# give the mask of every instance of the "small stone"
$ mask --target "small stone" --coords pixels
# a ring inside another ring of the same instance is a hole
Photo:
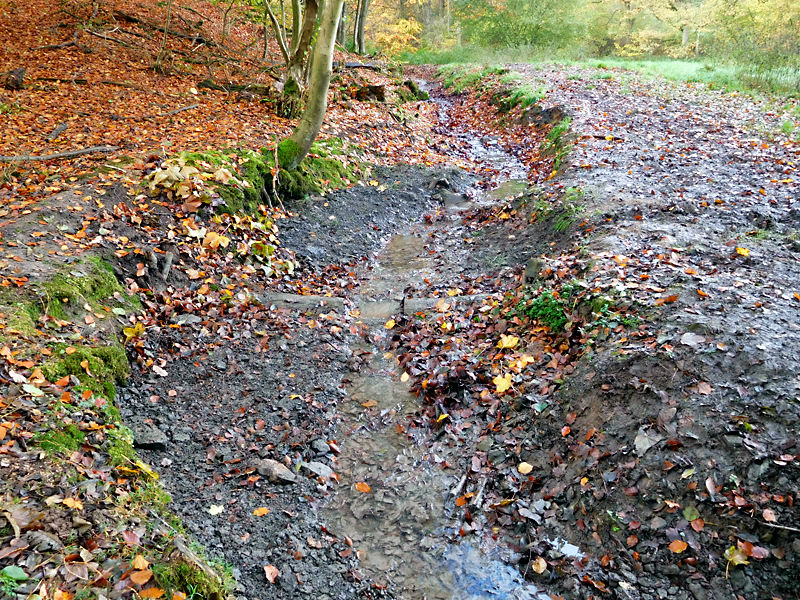
[[[130,426],[134,439],[133,443],[134,447],[148,450],[163,451],[167,450],[168,440],[167,435],[162,431],[156,427],[148,423],[140,422],[142,423],[132,423]]]
[[[330,478],[334,473],[334,472],[331,468],[324,464],[319,462],[303,462],[301,465],[301,469],[307,470],[324,479]]]
[[[287,484],[296,482],[296,476],[283,464],[271,459],[263,459],[256,464],[256,469],[259,474],[268,478],[268,480],[274,483]]]
[[[477,445],[477,449],[484,452],[488,451],[492,447],[493,441],[490,437],[484,437]]]
[[[330,448],[325,440],[320,439],[316,439],[310,443],[313,450],[317,453],[326,453],[330,452]]]
[[[708,595],[706,591],[700,584],[696,583],[689,583],[688,587],[691,592],[696,600],[708,600]]]

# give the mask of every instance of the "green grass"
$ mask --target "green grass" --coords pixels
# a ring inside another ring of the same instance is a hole
[[[401,62],[412,64],[433,64],[437,65],[454,64],[498,64],[519,63],[538,64],[558,62],[568,62],[582,59],[586,56],[584,48],[576,47],[569,49],[553,49],[544,47],[524,46],[513,48],[488,48],[466,44],[462,46],[441,50],[426,48],[419,49],[415,52],[403,54],[400,58]]]

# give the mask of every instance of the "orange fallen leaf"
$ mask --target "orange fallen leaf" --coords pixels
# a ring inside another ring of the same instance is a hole
[[[140,570],[146,570],[149,566],[149,562],[140,554],[135,556],[131,562],[131,566],[135,569]]]
[[[675,540],[668,545],[669,549],[674,553],[679,554],[683,552],[687,549],[688,545],[687,543],[681,540]]]
[[[259,517],[267,515],[270,511],[270,509],[266,507],[260,507],[253,511],[254,515]]]
[[[151,570],[147,569],[136,571],[130,573],[129,577],[133,583],[139,585],[143,585],[151,579],[153,574]]]
[[[355,484],[355,488],[359,491],[363,493],[367,493],[371,492],[371,488],[370,487],[367,483],[363,482],[359,482]]]
[[[165,593],[163,589],[156,587],[152,587],[143,590],[138,593],[138,597],[150,600],[154,600],[162,597]]]

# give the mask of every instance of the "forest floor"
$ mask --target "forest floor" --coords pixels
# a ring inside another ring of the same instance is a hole
[[[488,72],[460,93],[434,86],[432,101],[408,100],[403,80],[435,81],[430,68],[398,74],[347,68],[337,74],[323,138],[334,138],[314,158],[332,157],[349,170],[315,181],[316,191],[237,217],[212,210],[227,198],[243,197],[251,154],[291,131],[292,121],[276,118],[255,97],[200,88],[201,80],[269,83],[264,64],[224,47],[202,73],[180,59],[198,40],[192,10],[206,15],[205,37],[221,40],[212,4],[188,2],[173,35],[170,73],[157,75],[151,68],[161,40],[149,27],[164,15],[124,4],[86,17],[99,35],[128,13],[141,21],[115,25],[116,42],[61,23],[76,15],[42,11],[52,28],[31,26],[36,3],[14,7],[1,26],[18,41],[4,50],[2,69],[27,66],[25,88],[2,92],[0,155],[40,155],[95,146],[116,148],[71,159],[9,163],[0,190],[2,302],[0,453],[0,597],[37,600],[97,597],[404,598],[794,598],[800,596],[800,517],[793,505],[798,493],[800,247],[797,167],[800,147],[779,132],[784,115],[749,98],[612,70],[508,66],[518,76]],[[179,151],[200,152],[199,172],[168,186],[155,180]],[[364,83],[387,86],[389,102],[358,101],[354,94]],[[504,104],[521,87],[544,92],[538,105]],[[256,34],[241,22],[230,32],[229,47]]]

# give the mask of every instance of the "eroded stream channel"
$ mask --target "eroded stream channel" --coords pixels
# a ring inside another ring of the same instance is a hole
[[[470,189],[461,194],[449,189],[441,189],[443,217],[436,226],[416,223],[390,238],[366,272],[366,281],[354,299],[360,319],[369,327],[371,345],[350,348],[359,359],[356,371],[345,380],[348,397],[341,411],[344,419],[336,433],[342,449],[337,468],[343,482],[333,499],[322,507],[322,516],[333,530],[349,537],[360,551],[362,570],[377,582],[392,585],[407,599],[448,600],[458,598],[534,598],[540,591],[523,581],[517,570],[503,563],[503,550],[495,547],[484,552],[471,542],[459,543],[459,526],[446,507],[464,483],[451,464],[455,450],[430,433],[416,428],[409,418],[419,407],[403,378],[394,355],[382,349],[394,315],[431,309],[438,299],[406,298],[406,288],[436,284],[449,267],[428,244],[432,231],[446,239],[449,223],[459,220],[459,211],[509,199],[527,188],[524,169],[516,159],[475,139],[469,139],[470,153],[501,174],[491,190]],[[481,300],[467,297],[449,300],[465,302]],[[441,181],[442,187],[449,188],[449,182]]]

